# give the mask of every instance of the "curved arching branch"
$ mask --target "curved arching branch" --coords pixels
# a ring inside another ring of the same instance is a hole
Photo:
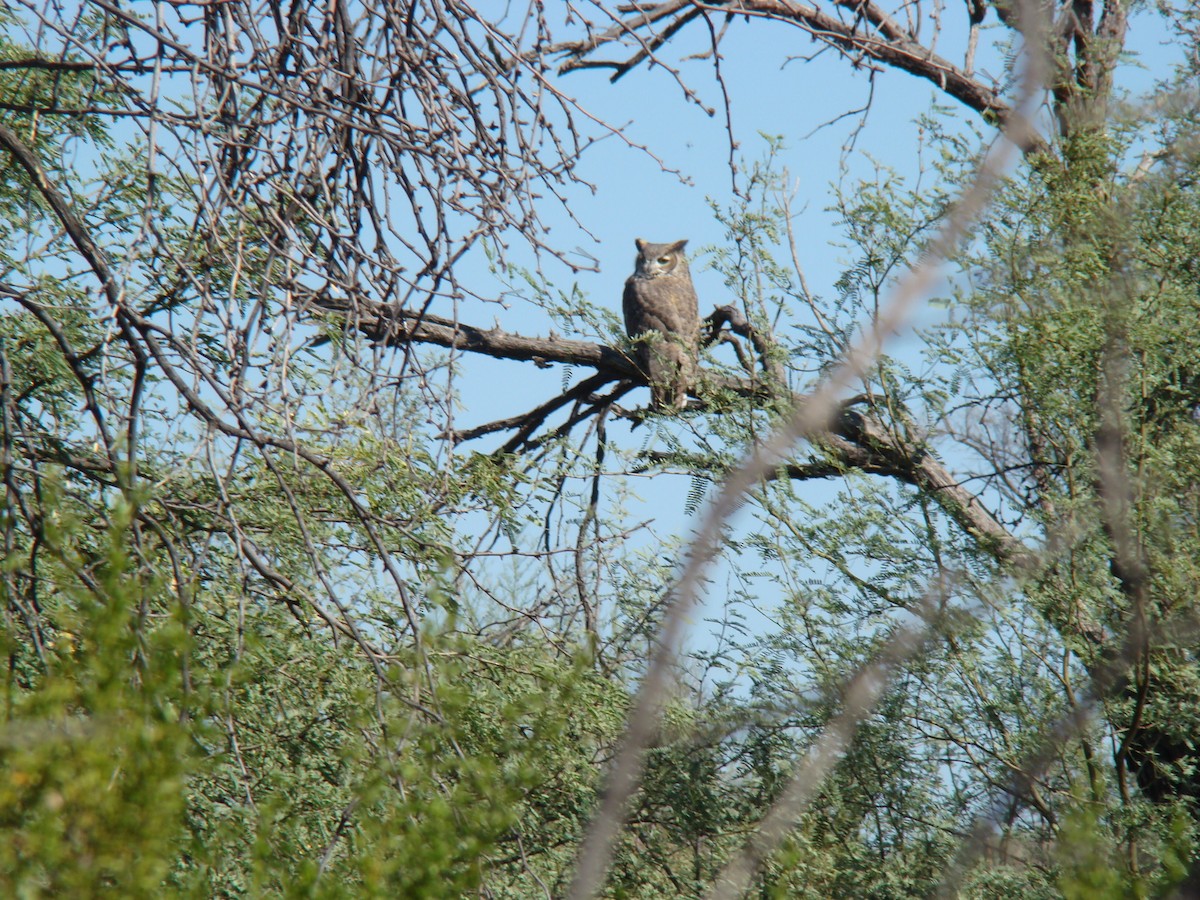
[[[1049,12],[1056,24],[1041,37],[1026,34],[1018,1],[990,5],[968,2],[963,19],[965,53],[960,64],[937,52],[940,37],[952,21],[940,8],[923,13],[920,2],[905,7],[913,16],[906,24],[874,0],[823,0],[809,4],[795,0],[728,0],[708,3],[697,0],[667,0],[621,7],[625,15],[605,28],[595,28],[586,38],[559,43],[551,49],[563,57],[559,73],[598,68],[611,69],[615,80],[646,61],[674,71],[658,54],[684,28],[700,17],[771,21],[793,26],[817,43],[838,51],[855,69],[896,69],[935,85],[940,91],[982,116],[988,124],[1008,133],[1026,155],[1043,155],[1051,148],[1046,138],[1029,128],[1010,128],[1018,114],[1004,92],[1011,86],[1005,79],[983,76],[974,66],[981,22],[992,7],[1004,27],[1020,34],[1018,39],[1044,42],[1055,71],[1051,82],[1058,130],[1062,136],[1103,121],[1117,57],[1124,43],[1129,11],[1122,0],[1099,3],[1058,2]],[[602,49],[612,47],[625,55],[609,59],[598,57]]]

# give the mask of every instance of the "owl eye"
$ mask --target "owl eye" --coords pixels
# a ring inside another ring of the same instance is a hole
[[[657,262],[662,265],[668,264],[671,260],[671,256],[663,256],[658,258]]]

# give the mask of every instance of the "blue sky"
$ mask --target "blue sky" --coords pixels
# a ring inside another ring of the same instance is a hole
[[[710,210],[710,199],[725,206],[731,199],[728,140],[722,113],[713,118],[686,100],[671,73],[642,67],[610,85],[607,70],[577,71],[555,82],[597,118],[623,127],[624,135],[684,172],[690,183],[663,171],[654,160],[611,137],[587,152],[578,173],[597,190],[569,190],[570,210],[597,239],[579,232],[565,213],[549,202],[541,210],[559,247],[577,246],[598,260],[598,271],[577,273],[547,263],[544,273],[564,292],[576,284],[591,301],[619,313],[622,284],[632,268],[635,236],[659,242],[688,237],[702,316],[716,305],[733,301],[718,275],[707,268],[701,248],[722,244],[724,231]],[[975,122],[975,114],[940,95],[931,84],[901,72],[882,72],[876,77],[871,112],[849,155],[844,151],[858,118],[818,126],[866,103],[870,86],[866,76],[829,51],[812,61],[787,61],[790,54],[811,53],[816,47],[796,28],[761,21],[734,25],[723,44],[723,77],[731,98],[739,159],[756,160],[767,148],[761,133],[782,136],[787,147],[780,160],[790,172],[796,193],[797,226],[808,283],[814,293],[829,297],[845,262],[835,216],[829,211],[839,179],[845,186],[872,175],[876,162],[911,178],[917,174],[918,129],[914,121],[937,101],[961,122]],[[522,412],[562,391],[562,371],[475,357],[464,361],[464,377],[457,382],[461,395],[460,427]],[[630,519],[653,518],[657,535],[687,535],[695,519],[683,513],[690,478],[659,474],[634,481],[633,488],[644,502]],[[1122,67],[1123,88],[1137,95],[1168,75],[1167,63],[1179,55],[1156,16],[1141,15],[1132,21],[1129,47],[1153,63],[1153,68]],[[678,61],[706,48],[707,31],[694,25],[663,52],[707,105],[721,108],[721,95],[708,60]],[[508,310],[465,305],[463,321],[529,334],[548,334],[552,324],[540,309],[517,301]],[[611,425],[609,442],[628,451],[643,446],[647,434]],[[716,615],[722,604],[728,568],[719,566],[702,615]],[[491,277],[478,256],[462,275],[486,297]],[[959,12],[951,9],[938,51],[954,61],[961,57],[947,36],[967,31],[950,20]],[[983,54],[984,35],[976,68],[999,76],[1003,64]],[[917,313],[925,325],[945,313],[928,307]],[[627,406],[646,403],[645,390],[626,396]],[[463,449],[489,450],[496,443],[486,439]],[[771,606],[773,587],[762,582],[764,605]],[[812,485],[814,498],[836,486]],[[905,354],[904,338],[888,352]],[[575,372],[573,382],[589,374]]]
[[[702,313],[732,300],[717,274],[707,269],[701,249],[723,243],[723,230],[710,211],[710,199],[724,206],[731,201],[728,139],[722,112],[711,118],[685,99],[674,77],[663,69],[640,67],[612,85],[607,69],[577,71],[555,80],[556,87],[575,98],[580,105],[685,174],[690,184],[663,170],[647,155],[611,136],[585,152],[578,174],[597,189],[567,188],[571,211],[596,239],[580,231],[555,201],[543,202],[540,212],[552,229],[549,241],[597,258],[599,271],[575,273],[550,261],[543,270],[555,287],[568,292],[575,283],[594,302],[619,312],[622,285],[632,268],[635,236],[661,242],[687,237]],[[936,101],[961,122],[975,122],[975,115],[937,92],[931,83],[891,70],[876,76],[871,113],[850,154],[844,152],[858,117],[819,126],[866,103],[870,88],[867,76],[828,51],[812,61],[788,60],[790,54],[811,53],[816,47],[800,30],[776,22],[735,22],[722,42],[724,82],[730,94],[738,158],[753,161],[767,150],[762,134],[783,136],[787,149],[780,159],[791,175],[796,194],[797,226],[808,283],[816,294],[829,296],[846,259],[834,245],[840,238],[831,206],[835,182],[870,178],[876,162],[911,178],[917,174],[918,129],[914,121]],[[526,394],[509,390],[508,378],[523,380],[524,364],[491,365],[478,389],[463,381],[463,425],[521,411]],[[1152,14],[1133,17],[1130,44],[1154,69],[1122,66],[1123,87],[1136,93],[1148,90],[1180,49],[1160,46],[1167,37],[1160,19]],[[707,30],[694,23],[665,48],[663,59],[677,67],[705,104],[721,109],[721,94],[708,59],[685,59],[707,48]],[[545,335],[552,325],[540,310],[519,303],[506,310],[464,307],[463,320],[487,326],[497,317],[506,330]],[[464,279],[486,297],[500,293],[480,253],[461,271]],[[949,35],[966,31],[950,9],[937,50],[954,61],[959,58]],[[984,54],[985,32],[976,69],[1000,75],[1003,63]],[[559,373],[549,371],[534,379],[551,390],[562,382]],[[534,261],[515,244],[514,262],[532,267]]]
[[[725,206],[731,201],[729,152],[721,95],[710,60],[685,58],[708,49],[708,31],[695,22],[663,50],[663,59],[678,66],[688,84],[718,115],[711,118],[685,99],[673,76],[663,69],[641,67],[612,85],[607,70],[579,71],[557,79],[554,84],[598,118],[621,128],[629,141],[642,145],[687,176],[687,183],[661,169],[653,159],[611,136],[586,152],[578,173],[596,189],[567,188],[570,210],[592,235],[579,230],[566,212],[551,200],[541,206],[542,219],[554,229],[548,239],[563,248],[576,247],[597,260],[598,271],[574,273],[547,260],[544,271],[555,287],[567,292],[577,286],[590,300],[618,314],[623,283],[632,268],[635,236],[661,241],[689,238],[702,315],[717,305],[734,301],[716,273],[708,270],[702,249],[724,242],[723,228],[711,214],[710,200]],[[792,176],[802,261],[812,291],[828,298],[844,263],[835,218],[829,211],[837,181],[849,184],[871,173],[876,162],[907,176],[916,174],[917,116],[927,112],[934,100],[953,109],[955,102],[939,97],[933,85],[900,72],[883,72],[875,78],[872,110],[851,154],[844,152],[856,118],[818,127],[867,101],[871,86],[866,76],[828,50],[813,61],[788,60],[791,54],[811,54],[817,46],[797,29],[776,22],[734,22],[722,43],[724,83],[730,94],[738,157],[754,161],[767,149],[761,133],[782,136],[787,148],[780,159]],[[541,370],[524,363],[472,356],[463,360],[459,428],[525,411],[562,391],[562,367]],[[645,500],[643,518],[654,518],[661,533],[686,534],[690,523],[683,510],[690,479],[667,474],[635,479],[634,487]],[[1133,18],[1129,43],[1153,68],[1122,67],[1126,89],[1144,92],[1180,50],[1159,45],[1165,37],[1160,19],[1151,13]],[[486,327],[497,320],[505,329],[533,335],[549,333],[553,324],[543,310],[518,299],[505,309],[493,304],[462,304],[462,321]],[[459,276],[482,296],[499,297],[504,287],[490,272],[481,252],[465,260]],[[960,7],[948,8],[938,51],[957,60],[966,31]],[[632,450],[643,445],[648,428],[632,434],[615,424],[609,431],[613,446]],[[1000,75],[1000,61],[981,52],[976,68]],[[514,262],[532,267],[533,261],[514,240]],[[488,438],[465,446],[467,450],[489,451],[498,441]],[[646,403],[645,389],[628,396],[627,405]],[[971,121],[975,114],[956,108],[960,121]],[[567,8],[550,0],[547,14]],[[950,35],[961,35],[957,49]]]

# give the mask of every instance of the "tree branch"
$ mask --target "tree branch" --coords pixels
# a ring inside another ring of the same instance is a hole
[[[117,310],[121,305],[120,291],[102,252],[71,208],[69,204],[47,177],[35,155],[11,129],[0,123],[0,146],[9,151],[26,171],[43,197],[61,222],[68,235],[100,281],[112,306]]]
[[[501,358],[533,362],[540,366],[557,363],[592,367],[617,377],[644,381],[633,361],[620,350],[588,342],[555,338],[532,338],[506,332],[499,328],[482,329],[430,314],[397,309],[389,305],[337,298],[311,292],[307,298],[312,305],[334,314],[371,340],[390,346],[399,346],[412,343],[424,343]]]
[[[1034,554],[991,515],[976,496],[962,486],[947,468],[924,448],[902,441],[877,420],[855,410],[845,408],[821,443],[837,460],[828,469],[799,466],[790,473],[797,477],[833,477],[851,469],[900,479],[929,493],[948,516],[998,561],[1020,567],[1031,563]],[[499,329],[482,329],[436,316],[395,309],[387,305],[337,299],[314,293],[309,295],[311,304],[343,318],[347,324],[374,340],[393,347],[417,343],[427,343],[500,358],[534,362],[542,366],[553,362],[594,367],[598,374],[581,383],[590,392],[603,384],[605,374],[612,380],[629,379],[644,384],[644,377],[621,351],[598,344],[560,338],[536,338],[510,334]],[[717,384],[741,396],[760,396],[762,385],[750,379],[721,378]],[[530,413],[511,420],[523,425],[545,408],[561,406],[562,396]],[[803,397],[795,396],[792,405],[803,403]]]

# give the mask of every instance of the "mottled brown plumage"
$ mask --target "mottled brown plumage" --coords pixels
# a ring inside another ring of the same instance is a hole
[[[625,284],[623,306],[627,334],[637,340],[635,360],[649,381],[653,409],[686,407],[688,390],[693,386],[697,365],[699,333],[698,301],[684,253],[685,240],[662,244],[650,243],[639,238],[635,242],[638,250],[635,271]]]

